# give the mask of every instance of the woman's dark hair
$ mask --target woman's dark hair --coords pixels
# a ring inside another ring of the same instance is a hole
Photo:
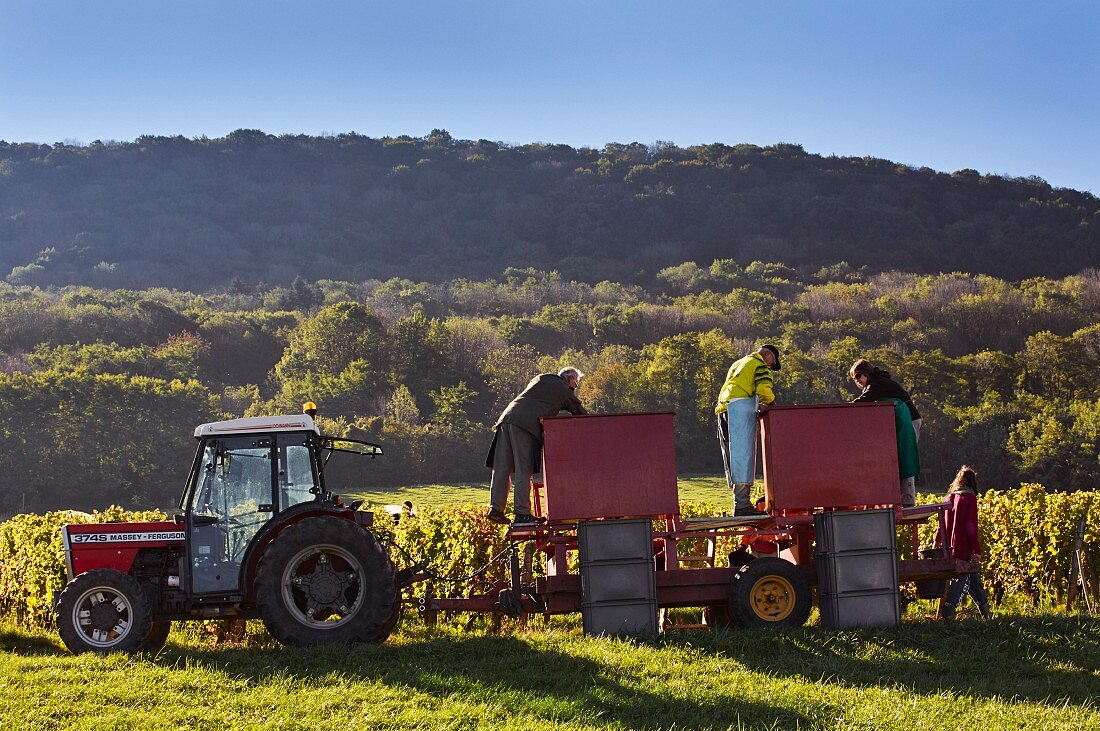
[[[864,359],[859,359],[853,363],[849,370],[850,378],[856,378],[865,375],[870,376],[874,368],[868,360]]]
[[[972,491],[977,492],[977,480],[976,471],[967,465],[963,465],[959,470],[950,487],[950,491],[956,491],[957,489],[964,488]]]

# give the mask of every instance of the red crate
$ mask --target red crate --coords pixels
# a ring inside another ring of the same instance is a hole
[[[675,458],[675,444],[672,413],[641,413],[554,417],[544,418],[543,476],[546,496],[545,514],[550,521],[567,521],[614,517],[648,517],[679,514]]]
[[[823,508],[896,505],[900,503],[900,485],[893,403],[871,403],[792,406],[772,406],[761,419],[765,488],[769,511],[810,511]]]

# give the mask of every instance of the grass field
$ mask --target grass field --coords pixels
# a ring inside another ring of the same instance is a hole
[[[489,495],[488,482],[475,484],[422,485],[378,490],[346,493],[345,498],[364,499],[374,504],[398,504],[410,499],[414,505],[439,505],[467,503],[488,505]],[[707,501],[716,503],[725,508],[732,508],[732,497],[723,476],[681,476],[678,481],[680,499],[684,501]],[[754,494],[763,494],[763,485],[758,484]]]
[[[534,620],[531,627],[493,634],[481,629],[426,628],[411,617],[385,645],[302,649],[278,647],[253,624],[245,643],[217,645],[193,623],[175,630],[166,648],[153,656],[71,656],[54,633],[31,631],[0,622],[0,731],[40,731],[54,729],[467,729],[645,729],[981,729],[1100,729],[1100,617],[1039,614],[1018,606],[992,623],[965,621],[947,625],[930,621],[931,602],[911,605],[902,626],[892,629],[837,632],[811,626],[788,632],[677,630],[653,639],[584,638],[577,615]],[[381,504],[411,499],[415,504],[486,503],[485,485],[430,485],[357,495]],[[681,478],[681,500],[713,502],[728,508],[729,494],[722,477]],[[690,610],[677,610],[682,618],[697,618]]]
[[[71,656],[62,650],[55,635],[0,627],[0,727],[8,731],[55,729],[648,729],[804,728],[823,729],[1100,729],[1100,618],[1042,615],[1003,619],[990,624],[916,622],[891,630],[832,632],[813,627],[787,633],[682,631],[649,641],[584,638],[570,622],[506,636],[409,626],[384,645],[312,649],[209,647],[175,632],[167,648],[155,656]]]

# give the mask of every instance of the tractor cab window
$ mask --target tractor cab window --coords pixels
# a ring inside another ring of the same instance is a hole
[[[309,436],[304,434],[281,434],[277,436],[278,448],[278,464],[277,479],[280,511],[301,503],[315,500],[320,492],[320,486],[315,465],[312,442]]]
[[[195,592],[230,591],[238,588],[241,563],[253,537],[272,514],[273,445],[270,437],[246,437],[213,438],[206,443],[196,474],[190,502],[190,541],[192,586]]]

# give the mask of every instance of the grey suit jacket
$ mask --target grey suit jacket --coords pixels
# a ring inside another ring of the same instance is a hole
[[[529,382],[525,388],[505,409],[494,425],[494,429],[505,423],[512,424],[523,429],[542,441],[543,431],[540,418],[556,415],[563,410],[575,415],[588,414],[573,391],[566,383],[564,378],[555,374],[546,373],[537,376]]]

